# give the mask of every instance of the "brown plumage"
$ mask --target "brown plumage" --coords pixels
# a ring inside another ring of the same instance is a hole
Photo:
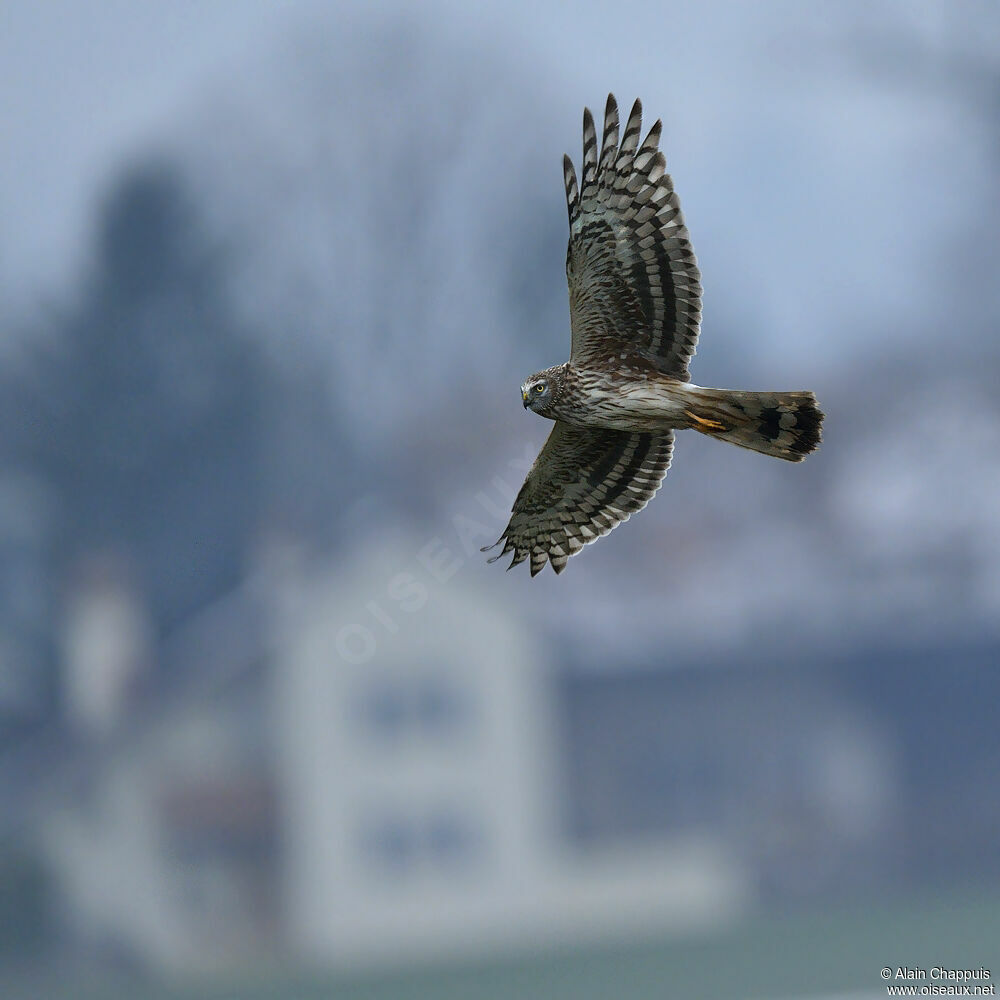
[[[592,114],[583,111],[583,168],[580,186],[570,157],[563,158],[570,231],[567,259],[572,338],[569,361],[532,376],[522,385],[523,406],[557,422],[514,502],[512,518],[496,544],[505,543],[498,557],[513,552],[511,567],[529,558],[532,577],[549,561],[559,574],[570,556],[642,508],[657,490],[670,464],[675,429],[689,428],[751,450],[797,463],[818,446],[823,416],[811,392],[754,392],[704,388],[691,384],[687,366],[696,349],[701,317],[701,276],[659,143],[661,124],[658,120],[640,145],[641,103],[635,101],[619,145],[618,109],[613,95],[608,95],[600,155]]]

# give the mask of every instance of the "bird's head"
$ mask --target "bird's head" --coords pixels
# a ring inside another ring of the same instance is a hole
[[[564,373],[564,366],[558,366],[535,374],[526,379],[521,386],[522,403],[524,407],[542,415],[546,415],[561,392]]]

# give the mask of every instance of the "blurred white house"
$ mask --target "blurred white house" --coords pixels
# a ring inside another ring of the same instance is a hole
[[[562,836],[555,695],[549,649],[496,594],[468,586],[460,579],[461,557],[434,540],[422,546],[405,541],[359,552],[355,562],[315,576],[288,608],[278,640],[280,668],[274,671],[278,777],[286,835],[283,880],[287,930],[296,949],[315,961],[364,962],[525,946],[640,923],[693,925],[730,915],[743,897],[742,881],[725,854],[708,843],[665,842],[630,857],[572,858]]]
[[[63,746],[36,813],[58,893],[66,939],[114,958],[171,971],[212,970],[252,960],[346,968],[423,958],[473,955],[716,925],[740,914],[759,893],[768,850],[810,860],[859,838],[842,817],[863,814],[880,787],[857,786],[857,775],[891,778],[878,742],[848,711],[830,713],[828,693],[810,683],[782,695],[783,682],[767,688],[749,713],[744,699],[718,697],[729,682],[707,670],[677,686],[666,672],[568,675],[552,641],[530,631],[516,611],[463,577],[463,556],[441,542],[405,537],[360,544],[352,556],[311,566],[288,546],[272,545],[253,579],[165,644],[159,654],[165,680],[107,737]],[[724,729],[708,751],[702,735],[721,719]]]

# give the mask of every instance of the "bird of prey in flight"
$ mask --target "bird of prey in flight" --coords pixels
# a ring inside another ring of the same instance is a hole
[[[495,545],[505,545],[489,562],[513,552],[510,568],[529,558],[532,577],[549,562],[558,574],[572,555],[644,507],[656,492],[671,462],[675,430],[690,428],[716,439],[796,463],[818,447],[823,416],[812,392],[753,392],[699,387],[691,382],[688,368],[699,335],[701,314],[701,276],[659,143],[662,125],[658,119],[641,143],[641,102],[636,99],[619,142],[619,116],[614,95],[608,95],[600,153],[592,113],[584,109],[582,175],[579,183],[570,157],[563,162],[570,231],[566,263],[571,321],[570,360],[532,375],[521,386],[523,406],[556,423],[515,500],[508,525]]]

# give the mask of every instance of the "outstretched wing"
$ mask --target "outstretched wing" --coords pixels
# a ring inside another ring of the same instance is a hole
[[[644,507],[656,492],[670,464],[673,447],[673,431],[658,435],[633,433],[582,427],[558,421],[528,474],[514,503],[512,517],[499,540],[483,552],[505,541],[502,551],[488,561],[492,562],[510,552],[515,553],[508,569],[530,557],[531,576],[540,572],[548,558],[557,574],[563,570],[569,557]]]
[[[570,230],[567,259],[572,335],[571,361],[581,363],[618,355],[626,346],[641,355],[666,374],[688,382],[687,365],[696,348],[701,316],[700,274],[670,176],[665,171],[665,158],[658,148],[662,124],[658,119],[640,146],[641,102],[635,101],[619,147],[618,109],[613,95],[608,95],[600,159],[593,118],[588,108],[584,111],[582,183],[579,188],[571,158],[563,158]]]

